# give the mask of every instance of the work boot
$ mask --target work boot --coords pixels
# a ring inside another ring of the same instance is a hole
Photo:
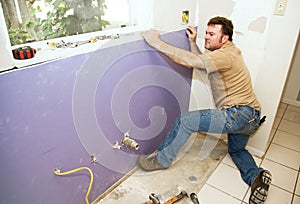
[[[156,155],[151,157],[140,156],[139,161],[138,160],[140,168],[144,170],[145,171],[149,171],[162,170],[168,168],[163,166],[157,161],[157,159]]]
[[[267,198],[267,196],[272,177],[270,172],[266,170],[262,170],[264,171],[260,171],[257,176],[251,187],[251,194],[249,200],[249,204],[263,204],[264,202]]]

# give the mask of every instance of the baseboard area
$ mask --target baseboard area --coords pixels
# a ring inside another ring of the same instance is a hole
[[[263,151],[258,150],[258,149],[248,146],[246,148],[251,154],[260,158],[262,158],[264,156],[265,152]]]
[[[283,98],[282,101],[284,103],[295,106],[300,107],[300,101],[298,101],[286,98]]]

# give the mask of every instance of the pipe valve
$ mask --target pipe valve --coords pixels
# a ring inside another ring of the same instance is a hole
[[[124,135],[123,139],[122,140],[122,144],[126,146],[127,147],[137,150],[139,149],[139,145],[136,141],[129,137],[129,131],[127,131]]]

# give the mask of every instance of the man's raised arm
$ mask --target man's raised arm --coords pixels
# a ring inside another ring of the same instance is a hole
[[[152,30],[145,31],[141,33],[142,36],[150,46],[156,49],[167,56],[168,57],[176,63],[177,63],[186,67],[191,68],[204,68],[204,63],[201,57],[201,54],[196,54],[190,51],[185,50],[171,45],[161,40],[160,37],[159,33],[155,30],[151,29]]]

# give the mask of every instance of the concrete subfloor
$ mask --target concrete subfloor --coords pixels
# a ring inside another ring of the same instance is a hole
[[[177,156],[171,167],[165,170],[150,172],[146,172],[138,168],[128,177],[116,187],[110,190],[101,196],[93,203],[100,204],[118,204],[122,203],[141,204],[149,200],[149,194],[154,193],[161,198],[161,204],[178,194],[183,190],[189,195],[193,192],[197,194],[210,176],[225,156],[227,152],[227,145],[223,140],[219,140],[217,137],[211,136],[207,136],[197,133],[199,134],[193,134],[188,141],[180,151]],[[191,199],[187,197],[175,203],[187,204],[192,203]]]

